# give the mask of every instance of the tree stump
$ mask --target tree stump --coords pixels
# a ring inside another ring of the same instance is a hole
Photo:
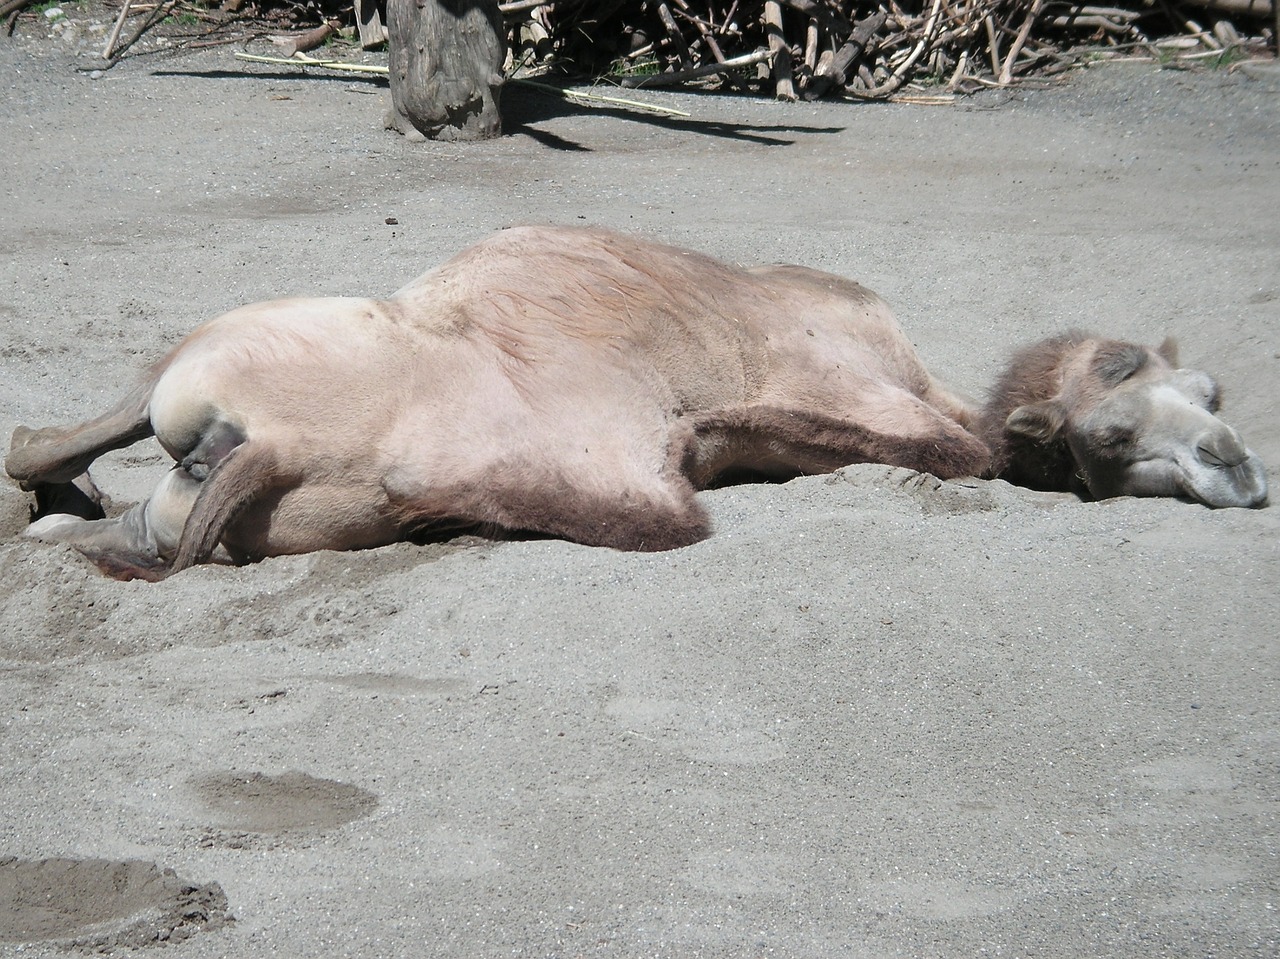
[[[505,54],[505,27],[496,0],[387,0],[388,54],[392,108],[386,119],[386,126],[410,137],[451,141],[484,139],[501,135],[499,100]]]

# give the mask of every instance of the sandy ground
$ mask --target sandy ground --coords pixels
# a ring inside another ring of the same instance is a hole
[[[556,542],[460,543],[278,559],[247,569],[197,568],[157,585],[106,581],[70,550],[19,540],[28,500],[7,484],[0,496],[0,955],[42,956],[170,938],[182,957],[677,957],[1274,956],[1280,948],[1277,636],[1280,512],[1216,511],[1174,501],[1048,502],[999,483],[949,484],[873,465],[789,483],[705,493],[717,533],[703,544],[663,555],[628,555]],[[857,277],[890,299],[929,364],[963,390],[979,394],[1014,345],[1075,325],[1152,343],[1176,334],[1186,360],[1218,374],[1228,393],[1225,415],[1273,468],[1280,465],[1275,399],[1280,361],[1280,95],[1273,76],[1106,67],[1055,90],[986,94],[952,107],[797,105],[693,95],[648,95],[694,113],[689,121],[569,107],[529,92],[509,95],[510,136],[486,146],[411,145],[378,129],[386,91],[364,79],[301,76],[236,62],[225,52],[133,60],[94,80],[54,45],[0,42],[3,207],[0,211],[0,433],[96,413],[147,363],[203,319],[242,303],[289,293],[382,294],[495,228],[521,222],[595,223],[640,232],[745,263],[791,260]],[[105,460],[95,475],[118,507],[143,497],[165,469],[157,447],[143,445]]]

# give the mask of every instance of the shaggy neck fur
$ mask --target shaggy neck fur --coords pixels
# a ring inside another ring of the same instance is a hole
[[[1044,443],[1009,432],[1005,423],[1012,412],[1023,405],[1045,401],[1059,394],[1063,384],[1063,365],[1067,357],[1091,337],[1081,331],[1072,331],[1029,346],[1017,352],[993,388],[979,420],[979,434],[992,451],[992,459],[988,477],[1004,479],[1014,484],[1040,490],[1065,491],[1087,496],[1087,491],[1077,474],[1076,463],[1066,443],[1060,438]]]

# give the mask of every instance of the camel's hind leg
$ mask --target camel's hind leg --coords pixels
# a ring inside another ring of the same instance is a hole
[[[232,446],[226,429],[210,430],[190,458],[191,464],[172,468],[149,499],[116,518],[92,520],[57,512],[34,522],[25,533],[31,537],[73,545],[109,574],[121,578],[157,579],[210,559],[226,530],[246,508],[281,483],[285,472],[278,468],[275,453],[261,443],[245,442]]]
[[[25,535],[46,541],[66,543],[77,548],[109,575],[122,579],[159,579],[167,572],[169,561],[178,549],[184,525],[197,499],[201,484],[183,469],[175,468],[167,474],[148,500],[138,504],[118,517],[93,519],[65,512],[55,512],[38,519],[27,528]]]
[[[6,472],[25,489],[33,489],[42,484],[69,483],[85,472],[90,464],[103,453],[128,446],[153,434],[149,416],[149,405],[153,383],[149,381],[138,386],[123,398],[113,409],[99,417],[77,425],[34,430],[20,426],[14,431],[5,465]]]
[[[686,418],[683,469],[694,487],[704,488],[729,475],[751,474],[782,478],[829,472],[846,465],[869,462],[900,466],[946,478],[981,474],[990,461],[990,452],[985,444],[954,421],[913,400],[919,420],[897,434],[886,433],[852,421],[817,413],[764,406],[709,412]]]

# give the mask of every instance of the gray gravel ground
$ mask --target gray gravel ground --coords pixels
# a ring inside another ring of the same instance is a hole
[[[197,568],[157,585],[106,581],[69,550],[15,539],[27,518],[24,494],[0,488],[0,953],[39,957],[173,937],[179,956],[1270,957],[1280,952],[1276,629],[1280,550],[1276,509],[1216,512],[1174,501],[1055,502],[996,483],[941,484],[875,465],[779,485],[705,493],[718,532],[704,544],[666,554],[628,555],[555,542],[459,543],[277,559],[246,569]],[[134,59],[93,80],[55,42],[0,42],[3,211],[0,215],[0,432],[90,415],[199,321],[239,304],[291,293],[381,295],[493,229],[519,222],[593,223],[632,230],[746,263],[787,259],[855,277],[888,297],[932,368],[978,395],[1015,345],[1074,325],[1153,343],[1176,334],[1187,361],[1215,372],[1227,389],[1226,417],[1274,469],[1280,462],[1275,398],[1280,357],[1280,103],[1273,77],[1106,66],[1050,90],[985,93],[951,107],[796,105],[692,94],[642,94],[694,114],[677,122],[509,92],[509,137],[481,146],[412,145],[378,128],[386,90],[371,81],[289,73],[233,60],[228,51]],[[118,505],[141,499],[165,469],[159,448],[143,445],[104,460],[96,478]],[[106,869],[92,860],[152,863],[225,898],[233,922],[200,929],[218,899],[197,889],[189,910],[144,865]]]

